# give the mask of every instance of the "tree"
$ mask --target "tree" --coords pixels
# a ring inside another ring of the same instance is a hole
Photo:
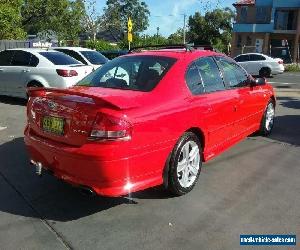
[[[99,13],[97,12],[96,5],[96,0],[82,0],[85,6],[85,12],[82,20],[82,24],[83,28],[87,33],[92,35],[94,41],[96,40],[96,36],[102,25],[101,18],[99,18]]]
[[[22,0],[0,0],[0,40],[5,39],[20,39],[25,38],[26,34],[26,33],[23,29],[21,23],[21,18],[20,11],[21,13]]]
[[[168,38],[170,44],[182,44],[183,42],[183,28],[179,28],[175,33],[171,34]]]
[[[146,3],[142,1],[138,0],[106,0],[107,7],[104,8],[104,14],[102,18],[106,29],[113,29],[123,33],[127,31],[127,23],[128,17],[131,17],[133,24],[133,32],[138,33],[146,30],[149,25],[149,18],[150,12]]]
[[[235,14],[230,8],[223,9],[216,9],[212,11],[208,12],[203,16],[197,11],[194,16],[190,16],[188,24],[189,24],[189,30],[187,34],[190,42],[194,42],[196,44],[211,44],[218,47],[222,51],[226,50],[227,46],[231,40],[232,26],[232,20]]]
[[[50,32],[54,31],[58,37],[59,40],[66,39],[72,39],[76,38],[81,30],[81,20],[84,14],[84,5],[81,0],[70,1],[68,0],[24,0],[24,3],[22,7],[22,16],[23,18],[22,23],[27,32],[30,33],[35,34],[39,32],[43,32],[46,34]]]
[[[223,9],[216,9],[212,11],[208,12],[203,16],[197,11],[194,16],[190,16],[188,24],[189,28],[187,35],[190,42],[194,42],[196,44],[208,44],[217,45],[220,50],[224,51],[231,39],[232,27],[232,20],[235,14],[230,8]]]

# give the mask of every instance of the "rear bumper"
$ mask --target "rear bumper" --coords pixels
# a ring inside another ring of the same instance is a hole
[[[167,158],[170,152],[172,147],[167,147],[157,150],[129,157],[105,159],[99,156],[104,149],[102,144],[91,144],[87,146],[75,148],[53,145],[43,139],[30,135],[27,128],[25,131],[25,143],[31,159],[35,162],[41,163],[44,168],[52,172],[56,177],[76,186],[81,186],[88,187],[94,190],[97,194],[105,196],[118,196],[145,189],[151,187],[159,185],[163,183],[163,170]],[[91,147],[91,151],[87,151],[87,147]]]

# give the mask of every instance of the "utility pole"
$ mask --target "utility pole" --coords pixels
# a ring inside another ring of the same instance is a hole
[[[157,45],[159,41],[158,42],[159,38],[159,32],[160,28],[158,26],[157,29]]]
[[[186,44],[186,14],[183,14],[184,18],[183,34],[183,44]]]

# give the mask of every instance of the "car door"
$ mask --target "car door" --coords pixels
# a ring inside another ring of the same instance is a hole
[[[250,54],[249,57],[249,64],[248,62],[249,71],[248,73],[255,76],[259,75],[260,71],[263,66],[263,62],[267,59],[261,55],[255,54]]]
[[[186,81],[193,96],[192,100],[193,104],[200,108],[198,110],[199,121],[204,119],[206,126],[205,130],[207,131],[208,137],[206,148],[210,151],[214,152],[217,147],[221,147],[227,142],[231,132],[231,126],[234,121],[233,118],[234,106],[237,99],[233,96],[228,94],[215,61],[212,57],[205,57],[194,62],[188,69],[186,76]],[[208,106],[203,108],[203,105],[207,105]]]
[[[5,51],[0,52],[0,93],[5,94],[6,94],[6,85],[10,80],[10,79],[7,73],[11,63],[12,57],[15,51],[7,50]]]
[[[32,68],[30,64],[32,54],[28,52],[19,50],[16,50],[14,54],[11,62],[11,66],[9,68],[7,73],[10,79],[10,81],[6,82],[6,89],[11,95],[18,96],[24,96],[25,91],[29,76],[30,76]]]
[[[251,80],[249,75],[238,65],[234,61],[229,58],[221,57],[216,57],[218,64],[222,71],[224,81],[226,85],[230,92],[234,95],[236,99],[236,103],[234,115],[234,125],[232,128],[232,136],[236,137],[242,134],[246,134],[254,130],[257,126],[260,121],[262,107],[265,102],[263,98],[263,90],[258,87],[252,87],[250,83]]]

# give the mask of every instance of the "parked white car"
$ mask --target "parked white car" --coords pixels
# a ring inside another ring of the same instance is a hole
[[[256,76],[266,77],[270,77],[272,75],[283,73],[285,69],[284,70],[283,60],[279,58],[273,58],[263,54],[255,53],[250,53],[246,54],[241,54],[234,58],[236,62],[240,65],[250,74]]]
[[[88,65],[93,66],[94,70],[95,70],[103,65],[110,60],[108,60],[108,59],[99,52],[90,49],[79,47],[54,47],[56,48],[51,48],[53,49],[64,53],[72,57],[86,65]]]
[[[80,80],[93,71],[93,67],[85,65],[71,57],[55,50],[31,49],[11,49],[0,52],[0,95],[4,95],[25,98],[27,98],[26,87],[45,87],[66,88],[75,85]]]

